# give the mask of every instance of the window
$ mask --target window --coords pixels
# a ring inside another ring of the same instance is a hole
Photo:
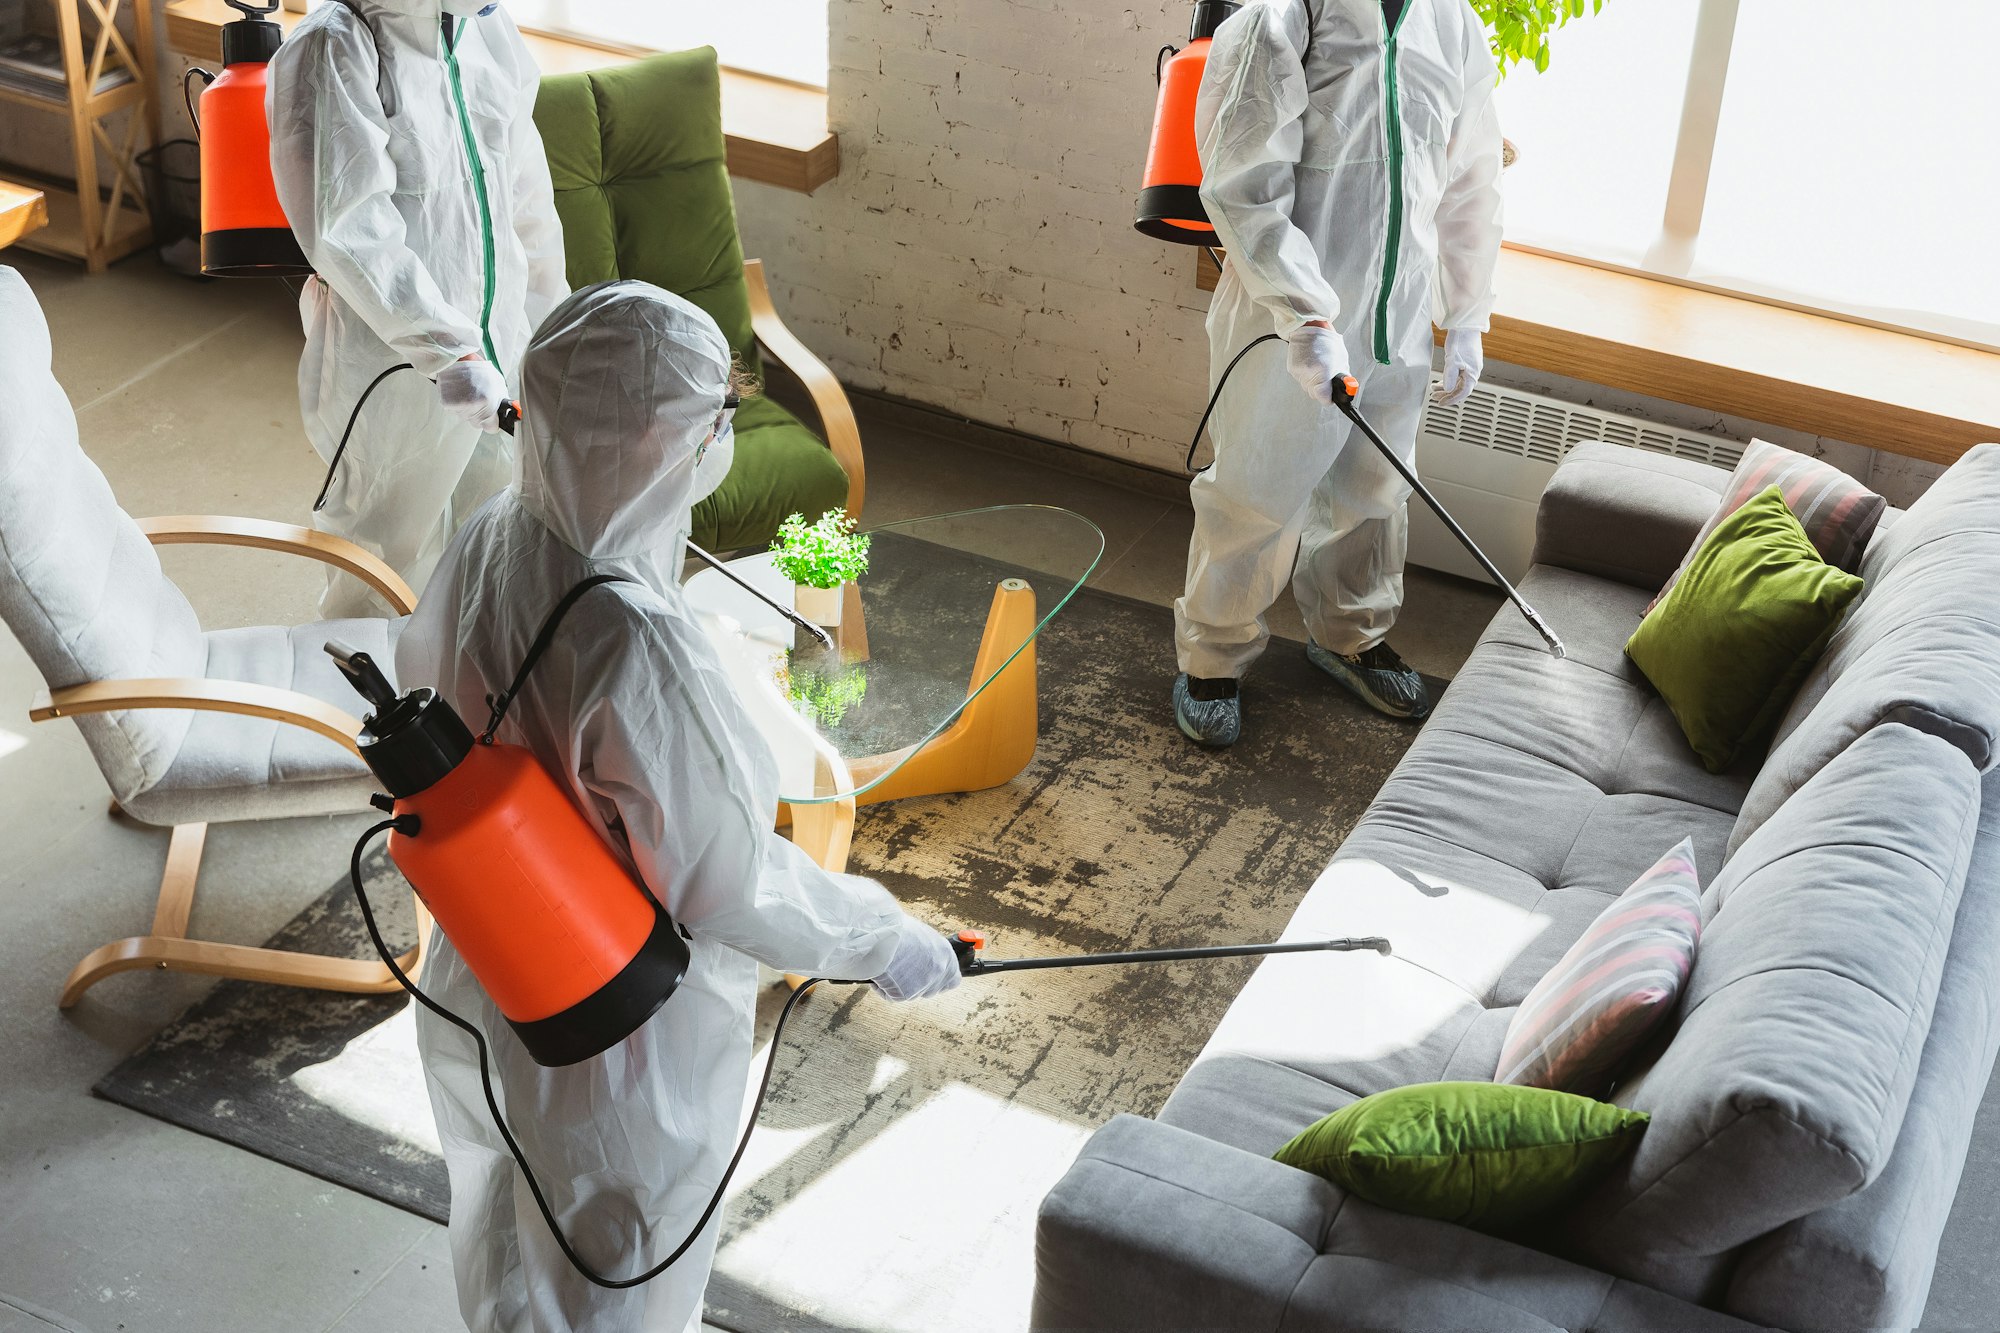
[[[1617,0],[1555,35],[1547,74],[1519,65],[1501,85],[1498,101],[1504,131],[1521,149],[1507,176],[1508,238],[1519,244],[2000,349],[2000,247],[1991,240],[2000,209],[2000,82],[1990,75],[1991,52],[2000,48],[2000,7],[1987,0],[1928,0],[1923,4],[1851,9],[1808,0]]]
[[[828,60],[828,0],[667,0],[510,0],[509,9],[521,28],[621,46],[660,50],[682,50],[707,45],[715,47],[723,66],[819,87],[825,86]]]

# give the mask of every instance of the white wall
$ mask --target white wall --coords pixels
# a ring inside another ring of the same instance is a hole
[[[1193,251],[1138,235],[1130,223],[1154,105],[1153,55],[1163,43],[1184,41],[1189,0],[830,0],[829,121],[841,139],[842,173],[811,197],[739,180],[735,189],[746,253],[766,259],[787,322],[850,383],[1152,467],[1177,471],[1206,394],[1205,294],[1195,289]],[[1940,468],[1863,448],[1516,367],[1491,366],[1491,380],[1738,440],[1754,435],[1827,457],[1902,505],[1915,498]]]

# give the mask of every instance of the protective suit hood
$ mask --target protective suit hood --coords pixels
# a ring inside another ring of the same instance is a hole
[[[689,529],[693,506],[718,486],[729,462],[726,441],[718,441],[696,462],[726,397],[732,353],[709,315],[681,298],[644,282],[617,279],[578,291],[555,309],[534,336],[522,361],[523,418],[518,428],[517,485],[521,504],[569,546],[588,558],[605,559],[652,554]]]

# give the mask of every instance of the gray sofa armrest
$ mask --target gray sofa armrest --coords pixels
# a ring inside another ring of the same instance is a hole
[[[1122,1114],[1098,1130],[1041,1205],[1036,1232],[1036,1280],[1031,1327],[1036,1330],[1277,1329],[1291,1293],[1313,1260],[1342,1193],[1316,1176],[1152,1120]]]
[[[1558,566],[1652,590],[1659,589],[1674,572],[1698,532],[1717,507],[1730,474],[1720,468],[1628,447],[1595,442],[1579,444],[1558,468],[1540,500],[1533,562]]]
[[[1075,1330],[1199,1330],[1205,1333],[1302,1333],[1357,1329],[1472,1329],[1548,1333],[1558,1330],[1681,1330],[1734,1333],[1754,1326],[1547,1254],[1447,1223],[1389,1212],[1353,1198],[1317,1177],[1182,1129],[1122,1115],[1100,1129],[1041,1205],[1036,1244],[1037,1274],[1031,1327],[1041,1333]]]

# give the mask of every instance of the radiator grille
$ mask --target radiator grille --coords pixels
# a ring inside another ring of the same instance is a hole
[[[1578,442],[1601,441],[1733,469],[1740,459],[1744,446],[1721,438],[1676,430],[1627,416],[1604,413],[1505,387],[1479,386],[1461,406],[1427,405],[1422,430],[1460,443],[1551,465],[1560,462]]]

